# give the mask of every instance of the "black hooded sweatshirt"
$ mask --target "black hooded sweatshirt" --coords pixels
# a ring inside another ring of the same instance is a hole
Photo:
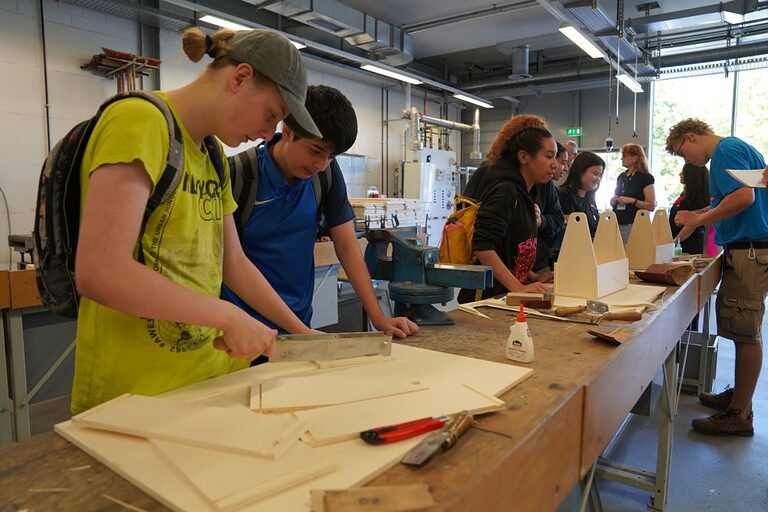
[[[482,164],[473,174],[466,187],[463,195],[473,198],[481,202],[475,223],[475,228],[472,244],[473,251],[494,250],[519,281],[525,282],[529,273],[533,268],[536,259],[537,229],[534,208],[537,187],[533,187],[530,193],[522,175],[508,160],[500,158],[492,165]],[[482,291],[482,299],[507,293],[507,290],[498,280],[494,279],[494,287]],[[462,289],[458,298],[460,303],[476,301],[476,290]]]

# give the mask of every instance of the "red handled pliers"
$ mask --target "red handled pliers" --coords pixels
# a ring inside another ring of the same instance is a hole
[[[450,416],[442,416],[440,417],[428,417],[398,424],[380,427],[364,431],[360,433],[360,438],[367,443],[374,445],[386,444],[406,439],[441,428],[452,420]]]

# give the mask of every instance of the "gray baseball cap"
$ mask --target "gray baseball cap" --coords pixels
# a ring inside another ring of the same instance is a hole
[[[307,83],[306,72],[303,65],[300,53],[286,37],[276,32],[258,29],[238,31],[228,42],[230,49],[228,53],[219,56],[225,56],[237,61],[250,64],[257,71],[275,83],[290,112],[285,122],[299,137],[309,139],[321,139],[322,135],[305,106]]]

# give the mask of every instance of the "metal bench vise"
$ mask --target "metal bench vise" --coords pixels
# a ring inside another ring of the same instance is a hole
[[[389,281],[389,294],[395,304],[394,311],[395,316],[405,316],[420,325],[454,325],[454,321],[444,313],[436,309],[432,304],[445,304],[453,299],[455,287],[473,289],[483,289],[493,286],[492,267],[479,265],[461,265],[438,262],[438,248],[420,245],[415,238],[406,238],[400,235],[397,230],[378,229],[368,231],[366,236],[368,243],[365,253],[365,261],[372,278]]]

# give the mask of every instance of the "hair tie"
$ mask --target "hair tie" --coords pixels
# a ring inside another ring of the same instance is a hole
[[[205,52],[208,56],[212,58],[216,58],[217,50],[212,39],[210,35],[206,34],[205,37]]]

